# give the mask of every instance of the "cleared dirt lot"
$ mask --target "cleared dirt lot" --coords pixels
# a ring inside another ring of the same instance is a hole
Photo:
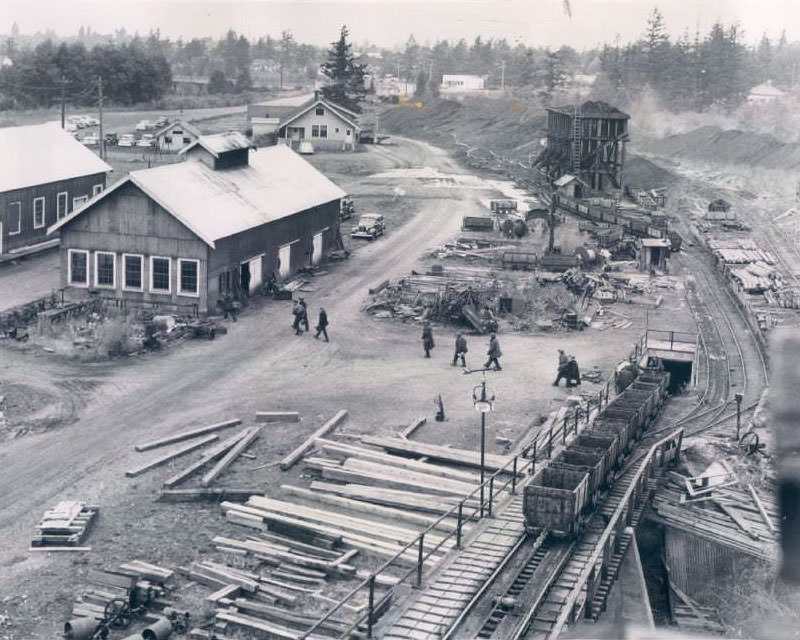
[[[382,207],[391,231],[379,241],[362,244],[350,259],[312,281],[313,291],[306,294],[313,322],[320,304],[329,311],[331,343],[292,334],[289,303],[258,300],[223,337],[211,342],[191,342],[162,353],[89,366],[56,360],[34,350],[4,350],[0,362],[0,390],[16,381],[20,372],[56,393],[54,401],[65,405],[65,421],[44,433],[11,439],[0,445],[0,531],[0,613],[11,617],[0,633],[10,638],[48,638],[57,635],[89,567],[109,566],[136,557],[175,568],[209,551],[212,535],[241,532],[224,522],[217,507],[164,505],[153,501],[163,478],[187,464],[183,460],[130,481],[123,472],[143,460],[131,445],[154,437],[238,415],[249,425],[256,410],[298,410],[301,423],[268,425],[252,450],[256,460],[238,460],[219,485],[256,487],[277,494],[281,483],[304,484],[302,464],[285,473],[265,465],[281,458],[341,407],[349,410],[350,418],[336,434],[389,434],[422,414],[430,419],[414,436],[421,440],[477,449],[480,425],[471,400],[472,387],[480,381],[449,365],[454,328],[433,327],[438,342],[432,360],[422,358],[419,325],[377,320],[359,311],[368,288],[384,279],[409,273],[422,253],[457,234],[462,216],[481,211],[482,189],[448,189],[421,181],[403,181],[404,195],[392,209],[395,183],[372,184],[368,175],[391,168],[431,166],[448,173],[465,173],[446,153],[418,142],[400,141],[397,146],[375,148],[363,153],[313,157],[347,190],[356,195],[356,207]],[[496,410],[488,417],[488,450],[500,453],[495,436],[519,437],[540,414],[560,405],[568,392],[552,387],[556,347],[566,345],[586,369],[596,364],[606,373],[626,353],[645,323],[642,310],[626,330],[540,336],[501,334],[504,371],[488,376],[497,397]],[[61,499],[78,499],[101,504],[100,521],[88,540],[94,551],[84,556],[27,553],[31,531],[45,509]],[[479,364],[485,353],[486,337],[469,336],[471,364]],[[444,423],[433,422],[435,394],[442,393],[448,418]],[[364,173],[352,175],[353,162],[364,163]],[[201,591],[188,589],[182,595],[197,597]]]

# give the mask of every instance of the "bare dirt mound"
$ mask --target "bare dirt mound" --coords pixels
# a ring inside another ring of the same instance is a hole
[[[663,156],[705,161],[713,163],[755,165],[770,169],[785,169],[800,166],[800,143],[784,143],[771,135],[735,130],[725,130],[711,126],[705,126],[687,133],[674,135],[659,139],[647,139],[637,140],[636,145],[637,150],[647,153]]]
[[[676,175],[650,161],[644,157],[631,154],[628,154],[625,164],[624,173],[624,181],[625,185],[631,188],[651,189],[670,186],[678,179]]]

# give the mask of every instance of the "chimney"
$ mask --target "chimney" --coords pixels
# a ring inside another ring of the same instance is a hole
[[[321,99],[322,97],[322,93],[319,89],[315,89],[314,94],[314,100],[316,101]]]

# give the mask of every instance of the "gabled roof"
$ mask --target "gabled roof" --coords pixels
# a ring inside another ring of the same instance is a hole
[[[554,185],[557,187],[565,186],[578,179],[576,176],[569,174],[565,174],[561,176],[561,177],[554,181]]]
[[[178,154],[184,154],[189,150],[199,145],[217,158],[223,152],[253,148],[252,142],[243,134],[237,131],[231,131],[225,133],[210,135],[200,136],[197,140],[180,150]]]
[[[113,169],[93,152],[60,127],[56,122],[47,124],[0,128],[0,155],[2,166],[0,173],[0,192],[112,171]]]
[[[132,183],[157,203],[213,249],[215,241],[344,197],[346,193],[286,145],[277,145],[250,152],[249,164],[217,172],[201,162],[192,160],[131,172],[127,178],[49,228],[47,233],[52,233],[71,221],[111,194],[123,184]]]
[[[283,107],[300,107],[314,100],[315,98],[313,93],[304,94],[279,98],[253,103],[258,106]]]
[[[288,125],[318,105],[327,108],[356,130],[362,129],[357,123],[355,113],[337,104],[331,102],[322,98],[317,98],[305,104],[292,114],[281,120],[280,126],[283,127]]]
[[[179,120],[172,123],[166,125],[154,133],[154,136],[157,137],[163,134],[174,127],[179,126],[186,131],[198,137],[200,137],[202,134],[199,129],[198,129],[189,123]]]
[[[579,117],[585,117],[608,119],[622,119],[627,120],[631,117],[617,108],[603,101],[587,101],[577,106]],[[556,107],[546,107],[548,111],[559,113],[570,116],[574,116],[576,105],[565,105]]]

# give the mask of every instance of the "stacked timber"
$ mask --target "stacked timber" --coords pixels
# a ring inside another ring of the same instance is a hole
[[[44,514],[42,519],[36,527],[36,532],[31,541],[31,549],[53,550],[88,550],[88,548],[80,546],[88,533],[89,529],[99,510],[99,507],[87,505],[81,502],[73,501],[62,501]]]

